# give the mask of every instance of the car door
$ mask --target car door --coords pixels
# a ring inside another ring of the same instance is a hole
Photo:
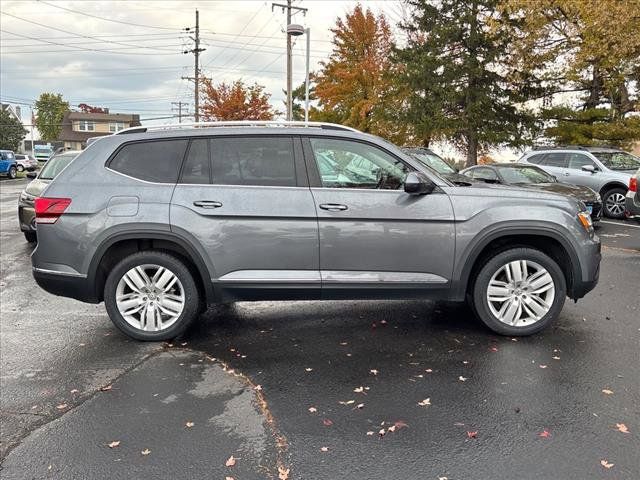
[[[599,190],[599,183],[600,173],[598,168],[594,161],[586,155],[582,153],[568,153],[568,167],[565,173],[564,181],[571,184],[587,186],[597,191]],[[593,167],[595,171],[591,172],[582,170],[584,165]]]
[[[567,173],[567,152],[550,152],[545,155],[539,165],[542,169],[553,175],[561,182],[566,182],[565,178]]]
[[[432,194],[416,196],[405,193],[403,182],[406,174],[415,169],[388,151],[371,143],[348,139],[313,136],[304,140],[304,149],[314,201],[317,209],[320,245],[320,269],[322,281],[322,296],[328,298],[351,298],[389,296],[391,291],[402,292],[403,297],[411,291],[424,297],[430,290],[434,291],[448,288],[451,277],[455,244],[453,209],[448,196],[437,189]],[[336,171],[328,171],[331,165]]]
[[[7,173],[11,164],[12,164],[12,159],[9,158],[9,153],[5,151],[1,151],[3,152],[0,152],[0,173]]]
[[[281,135],[236,135],[192,139],[179,180],[172,198],[170,215],[171,229],[193,239],[205,252],[217,291],[225,299],[239,299],[261,295],[267,298],[317,298],[320,294],[318,227],[314,202],[309,188],[301,152],[300,139]]]

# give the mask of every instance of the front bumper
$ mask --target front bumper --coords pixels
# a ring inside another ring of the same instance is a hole
[[[582,274],[579,278],[574,278],[572,287],[569,297],[575,300],[583,297],[589,292],[595,288],[599,280],[601,255],[601,244],[600,239],[596,236],[593,241],[586,245],[582,252],[581,259],[580,258]]]
[[[597,222],[601,220],[603,208],[602,207],[602,202],[584,202],[587,208],[591,210],[591,211],[590,215],[593,222]]]
[[[18,218],[21,231],[26,232],[36,232],[35,214],[34,206],[23,202],[19,202],[18,209]]]

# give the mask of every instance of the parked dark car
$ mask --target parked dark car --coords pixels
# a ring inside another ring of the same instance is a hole
[[[465,169],[460,172],[476,180],[488,183],[510,185],[568,195],[584,203],[594,222],[599,221],[602,215],[602,200],[600,194],[588,187],[558,182],[556,177],[533,165],[501,163],[489,165],[479,165]]]
[[[629,187],[626,196],[626,206],[625,215],[629,218],[634,218],[640,221],[640,195],[638,192],[638,183],[640,180],[640,169],[633,175],[629,181]]]
[[[469,185],[475,181],[467,176],[461,174],[453,167],[441,157],[430,149],[423,147],[404,147],[403,151],[416,159],[422,164],[437,172],[441,176],[453,183],[459,185]]]
[[[53,156],[43,167],[39,174],[32,173],[28,173],[27,176],[33,179],[20,194],[18,205],[18,215],[20,228],[28,242],[36,242],[37,238],[34,205],[35,198],[40,196],[44,190],[59,173],[81,152],[79,151],[69,151]]]

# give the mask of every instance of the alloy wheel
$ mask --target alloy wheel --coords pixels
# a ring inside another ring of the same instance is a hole
[[[516,260],[508,263],[499,268],[491,277],[486,293],[489,309],[496,319],[509,326],[522,327],[529,326],[537,322],[547,314],[552,307],[555,296],[555,283],[550,273],[538,263],[528,260]]]
[[[171,327],[179,318],[185,307],[185,292],[181,282],[175,274],[167,268],[158,265],[144,264],[133,268],[126,272],[119,281],[116,290],[116,305],[121,315],[128,324],[137,329],[144,331],[157,332]]]
[[[619,216],[623,214],[625,210],[625,197],[620,193],[615,192],[608,196],[606,200],[606,208],[608,213],[613,216]]]

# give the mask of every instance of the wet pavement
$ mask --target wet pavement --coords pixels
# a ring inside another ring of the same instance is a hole
[[[38,289],[30,275],[29,247],[16,229],[15,200],[21,183],[0,182],[0,254],[1,418],[2,478],[219,478],[364,479],[411,478],[483,479],[640,478],[640,297],[640,229],[633,223],[607,221],[599,229],[604,245],[601,278],[597,289],[575,305],[569,300],[555,325],[534,337],[514,339],[496,336],[480,325],[465,306],[421,301],[242,303],[210,309],[187,335],[172,344],[143,344],[128,340],[112,326],[102,307],[51,296]],[[224,466],[232,454],[235,465]]]

